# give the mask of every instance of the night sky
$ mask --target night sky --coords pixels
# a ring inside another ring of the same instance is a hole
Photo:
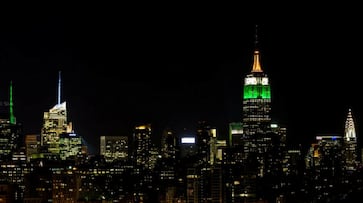
[[[242,84],[244,76],[251,71],[254,45],[255,17],[246,18],[235,8],[220,9],[216,6],[212,9],[151,9],[124,8],[118,11],[77,9],[65,12],[49,10],[40,12],[28,10],[2,14],[0,34],[0,100],[7,100],[9,81],[13,81],[15,117],[23,124],[25,134],[39,134],[42,125],[43,113],[53,107],[57,101],[58,70],[62,71],[62,101],[67,101],[68,119],[73,123],[75,131],[82,135],[97,152],[100,135],[131,135],[132,126],[150,122],[158,131],[168,126],[179,130],[186,128],[193,131],[198,120],[205,120],[218,128],[221,136],[226,136],[229,122],[239,122],[242,118]],[[295,143],[309,143],[317,133],[343,133],[345,120],[348,108],[352,108],[358,131],[363,121],[361,68],[362,64],[362,33],[357,16],[345,15],[332,11],[323,16],[317,8],[309,19],[295,15],[267,23],[259,23],[259,45],[262,68],[269,77],[272,91],[273,119],[288,128],[288,140]]]

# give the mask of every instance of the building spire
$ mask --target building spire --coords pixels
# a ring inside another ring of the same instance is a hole
[[[9,103],[10,119],[9,117],[10,121],[10,124],[15,124],[16,122],[13,110],[13,101],[12,86],[12,81],[10,81],[9,97],[9,101],[10,105]]]
[[[58,95],[57,102],[58,100],[57,104],[60,105],[61,101],[61,71],[59,71],[58,86]]]
[[[352,142],[356,141],[356,134],[354,122],[351,111],[350,107],[348,113],[347,118],[345,124],[345,130],[344,137],[345,141],[354,141]]]
[[[263,71],[261,67],[260,61],[260,57],[258,47],[258,26],[256,23],[255,30],[255,39],[254,46],[255,44],[254,50],[255,48],[254,52],[253,65],[251,72],[263,72]]]
[[[255,28],[255,40],[254,44],[255,46],[255,50],[259,49],[258,48],[258,26],[256,23]]]

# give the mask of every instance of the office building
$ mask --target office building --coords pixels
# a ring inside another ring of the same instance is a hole
[[[66,102],[61,102],[61,76],[59,71],[58,90],[58,103],[52,108],[48,112],[44,112],[43,121],[43,125],[41,131],[41,146],[45,148],[50,153],[59,155],[60,151],[59,144],[60,134],[67,133],[72,133],[72,123],[68,123],[67,118],[67,113]]]
[[[111,162],[117,160],[124,160],[128,158],[129,151],[128,144],[128,137],[126,136],[101,136],[100,139],[100,155],[104,156],[106,162]]]

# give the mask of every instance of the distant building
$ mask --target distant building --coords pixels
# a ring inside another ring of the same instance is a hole
[[[258,133],[265,133],[270,130],[271,117],[270,113],[271,109],[271,94],[270,90],[269,79],[262,69],[260,63],[260,52],[256,48],[254,52],[252,71],[246,76],[244,80],[243,93],[243,130],[244,134],[248,135],[252,135]]]
[[[40,151],[40,135],[36,134],[25,135],[25,146],[27,161],[29,162],[32,158],[36,158],[38,155]]]
[[[325,176],[332,175],[342,171],[343,167],[343,145],[344,139],[342,136],[335,134],[320,134],[316,136],[316,143],[312,144],[308,154],[307,161],[307,167],[319,172],[321,174]]]
[[[43,121],[43,125],[41,131],[41,146],[46,148],[49,153],[56,154],[58,155],[60,152],[59,143],[60,139],[60,135],[64,133],[72,133],[73,131],[72,127],[72,123],[68,123],[67,118],[67,113],[66,102],[61,103],[60,93],[61,83],[61,77],[59,71],[58,94],[58,103],[52,108],[48,112],[44,112]]]
[[[349,109],[345,124],[344,139],[344,149],[345,169],[348,170],[356,170],[358,165],[358,158],[357,139],[355,127],[355,125],[352,114],[351,109]]]
[[[20,124],[15,123],[15,124],[10,123],[8,119],[0,119],[0,161],[11,159],[12,154],[19,149],[19,148],[22,143],[21,141],[22,125]]]
[[[59,153],[60,151],[59,146],[59,142],[60,134],[67,133],[71,133],[70,126],[71,126],[67,121],[66,106],[66,102],[63,102],[63,103],[55,105],[52,109],[49,110],[49,112],[44,112],[43,122],[43,126],[41,132],[41,145],[46,147],[50,153],[60,154]]]
[[[82,154],[82,146],[83,148],[82,138],[81,136],[75,133],[61,133],[59,139],[59,150],[61,160],[72,159],[74,160],[75,159]]]
[[[100,155],[104,156],[106,162],[111,162],[117,160],[124,160],[128,158],[128,137],[126,136],[101,136],[100,139]]]
[[[164,158],[171,158],[175,159],[177,155],[178,151],[178,146],[179,142],[177,137],[174,131],[170,129],[165,129],[162,134],[161,143],[161,156]]]
[[[151,124],[144,124],[146,125],[141,125],[137,126],[134,128],[133,139],[133,156],[135,161],[136,159],[136,164],[139,165],[146,167],[144,168],[149,168],[150,166],[149,160],[150,156],[150,151],[152,146],[151,143],[151,137],[152,133]]]
[[[189,135],[182,135],[182,137],[180,139],[180,155],[182,158],[190,156],[194,156],[197,152],[196,140],[195,135],[191,134],[187,134]]]
[[[196,141],[197,151],[197,155],[200,162],[200,163],[205,164],[210,164],[211,154],[211,150],[210,143],[211,145],[211,140],[217,136],[216,132],[216,128],[215,128],[211,126],[205,121],[199,121],[198,123]]]
[[[243,126],[242,122],[231,122],[233,123],[229,123],[229,143],[228,143],[230,147],[241,145],[242,140],[243,136]]]
[[[12,156],[12,154],[20,149],[22,142],[22,125],[19,123],[17,123],[14,114],[13,109],[12,86],[12,82],[10,83],[9,94],[9,102],[0,102],[1,104],[0,108],[4,110],[5,112],[7,109],[7,113],[1,114],[0,121],[0,161],[10,160]]]
[[[230,132],[229,141],[230,149],[227,150],[223,161],[227,169],[226,176],[226,202],[255,202],[260,198],[267,198],[259,196],[264,187],[259,183],[270,176],[270,182],[277,190],[280,181],[278,176],[282,170],[282,144],[281,142],[286,135],[283,128],[273,125],[271,121],[271,90],[268,76],[263,71],[260,60],[260,51],[257,46],[258,42],[257,37],[257,26],[256,29],[255,48],[253,54],[253,62],[251,71],[244,77],[242,100],[242,123],[236,122],[229,124]]]

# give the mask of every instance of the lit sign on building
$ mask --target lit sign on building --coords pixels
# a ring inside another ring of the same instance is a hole
[[[194,144],[195,142],[195,138],[193,137],[182,137],[181,139],[181,143],[184,144]]]

